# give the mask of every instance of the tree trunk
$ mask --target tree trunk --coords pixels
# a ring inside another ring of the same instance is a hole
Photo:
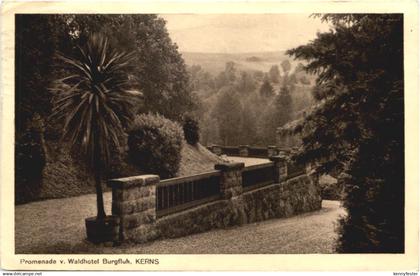
[[[103,193],[101,180],[101,154],[99,146],[99,140],[97,136],[95,136],[94,143],[95,143],[94,148],[94,161],[93,165],[95,178],[95,183],[97,202],[97,220],[101,220],[105,219],[106,216],[104,208]]]
[[[97,205],[97,220],[103,220],[106,216],[106,214],[104,208],[104,204],[102,187],[101,178],[101,174],[98,168],[96,168],[95,173],[95,185],[96,189]]]

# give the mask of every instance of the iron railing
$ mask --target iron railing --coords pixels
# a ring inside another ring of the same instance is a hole
[[[258,188],[275,183],[275,170],[273,162],[272,162],[262,164],[250,166],[244,168],[242,174],[242,186],[244,190],[249,190]]]
[[[220,198],[220,171],[213,171],[211,172],[184,177],[180,177],[163,180],[157,185],[156,196],[156,211],[157,217],[160,217],[174,213],[206,203]]]
[[[305,174],[306,174],[306,169],[305,165],[297,164],[292,162],[288,162],[287,165],[287,179],[293,178],[300,175]]]

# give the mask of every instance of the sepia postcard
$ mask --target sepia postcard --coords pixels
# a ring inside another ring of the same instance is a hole
[[[1,198],[1,269],[17,271],[79,270],[182,271],[391,271],[396,275],[419,271],[419,213],[418,2],[375,1],[217,2],[5,2],[1,5],[1,149],[0,184]]]

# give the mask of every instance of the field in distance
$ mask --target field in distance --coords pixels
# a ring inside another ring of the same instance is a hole
[[[277,52],[265,52],[243,53],[211,53],[189,52],[181,52],[183,58],[188,66],[199,65],[206,71],[214,75],[215,75],[224,70],[226,62],[234,62],[238,71],[258,71],[268,72],[273,65],[278,65],[281,72],[283,74],[280,63],[285,60],[289,60],[292,66],[292,71],[297,64],[293,59],[286,55],[284,51],[279,51]]]

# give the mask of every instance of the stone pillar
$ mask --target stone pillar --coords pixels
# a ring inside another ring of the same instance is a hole
[[[112,188],[112,214],[120,218],[119,238],[120,242],[127,240],[142,242],[154,239],[157,235],[155,223],[156,219],[156,187],[160,180],[158,175],[142,175],[137,176],[108,180],[108,186]]]
[[[249,154],[249,145],[240,145],[239,148],[239,155],[243,157],[247,157]]]
[[[212,145],[212,152],[217,155],[221,155],[222,153],[222,148],[220,146],[216,145]]]
[[[220,188],[221,194],[224,199],[230,199],[237,196],[241,195],[243,190],[242,187],[242,171],[244,167],[244,163],[223,163],[221,164],[216,164],[215,169],[221,171]]]
[[[238,163],[234,163],[216,164],[215,169],[221,171],[220,186],[221,194],[224,199],[229,201],[228,206],[225,217],[223,219],[223,226],[241,225],[247,222],[247,217],[244,208],[243,196],[242,177],[242,172],[244,167],[244,163]]]
[[[268,146],[267,149],[268,157],[270,157],[275,156],[279,154],[278,150],[276,146]]]
[[[276,183],[280,183],[281,182],[287,178],[287,161],[285,157],[284,156],[276,155],[278,156],[274,156],[270,157],[270,162],[271,160],[274,164],[275,176],[275,181]]]

